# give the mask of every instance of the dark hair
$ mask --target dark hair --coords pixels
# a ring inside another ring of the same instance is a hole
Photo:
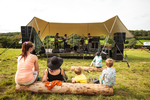
[[[100,52],[96,52],[96,55],[99,56],[100,56]]]
[[[90,33],[87,34],[90,35]]]
[[[59,33],[56,33],[57,36]]]
[[[30,48],[34,46],[34,44],[32,42],[28,41],[26,43],[25,41],[22,45],[22,48],[21,59],[24,57],[27,57],[27,52],[29,49]]]
[[[66,36],[67,36],[67,34],[63,35]]]

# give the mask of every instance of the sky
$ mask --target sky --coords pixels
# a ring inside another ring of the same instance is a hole
[[[150,30],[150,0],[0,0],[0,33],[15,32],[20,32],[21,30],[21,26],[25,26],[31,21],[33,17],[37,17],[46,21],[51,22],[56,22],[75,23],[82,23],[87,22],[85,23],[96,22],[103,22],[117,15],[121,20],[128,30]]]

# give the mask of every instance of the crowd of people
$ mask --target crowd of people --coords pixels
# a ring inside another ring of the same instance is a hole
[[[37,81],[39,74],[39,70],[38,57],[35,55],[31,54],[32,50],[33,52],[34,45],[33,43],[28,41],[29,42],[24,42],[22,45],[22,52],[18,58],[17,61],[18,62],[17,67],[17,71],[15,76],[15,80],[16,84],[23,85],[29,85]],[[61,67],[61,66],[63,63],[63,59],[60,57],[53,56],[53,57],[48,58],[47,63],[47,69],[45,69],[42,79],[43,82],[50,82],[58,80],[61,81],[65,82],[68,81],[68,78],[65,72]],[[109,58],[105,60],[105,62],[107,69],[105,69],[102,71],[102,75],[99,76],[100,84],[103,84],[110,87],[114,86],[116,78],[116,73],[115,69],[112,68],[113,64],[113,60]],[[79,67],[75,69],[75,74],[77,75],[73,78],[72,79],[72,83],[87,83],[87,79],[85,75],[81,73],[83,72],[82,71],[80,67]],[[102,58],[99,52],[97,52],[96,55],[93,60],[90,66],[91,68],[93,64],[96,68],[100,68],[103,66],[102,63]],[[89,37],[89,42],[90,40],[90,35]]]

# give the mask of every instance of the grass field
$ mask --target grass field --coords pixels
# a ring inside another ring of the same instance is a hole
[[[104,99],[109,100],[149,100],[150,98],[150,53],[146,52],[147,51],[142,51],[139,49],[127,49],[126,52],[128,56],[128,60],[129,62],[130,68],[128,68],[126,62],[114,62],[114,66],[116,70],[117,74],[116,79],[116,83],[114,87],[114,95],[112,96],[108,96],[98,95],[94,96],[67,94],[42,94],[27,92],[16,93],[15,90],[15,79],[14,81],[16,71],[17,69],[17,60],[15,57],[19,55],[21,53],[21,49],[10,49],[3,53],[0,57],[0,100],[28,100],[44,100],[42,99],[49,100],[96,100],[100,100]],[[63,58],[64,62],[62,66],[69,78],[69,82],[75,75],[75,73],[70,70],[72,65],[73,66],[89,66],[92,60],[93,59],[87,59],[83,60],[82,58],[80,59],[75,59]],[[46,66],[47,58],[42,57],[38,56],[39,60],[40,72],[40,76],[42,77],[44,71],[47,67]],[[93,72],[89,73],[87,72],[83,72],[87,78],[88,79],[88,83],[92,84],[89,79],[92,78],[98,78],[101,73],[102,72]],[[0,48],[0,54],[4,49]],[[103,64],[105,68],[105,60],[103,60]]]

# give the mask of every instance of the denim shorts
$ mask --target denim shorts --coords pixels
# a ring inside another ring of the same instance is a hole
[[[38,72],[37,71],[33,71],[33,78],[30,82],[24,83],[17,83],[16,81],[16,84],[23,85],[29,85],[35,82],[36,78],[37,80]]]
[[[101,74],[99,77],[102,81],[103,84],[102,76]]]

